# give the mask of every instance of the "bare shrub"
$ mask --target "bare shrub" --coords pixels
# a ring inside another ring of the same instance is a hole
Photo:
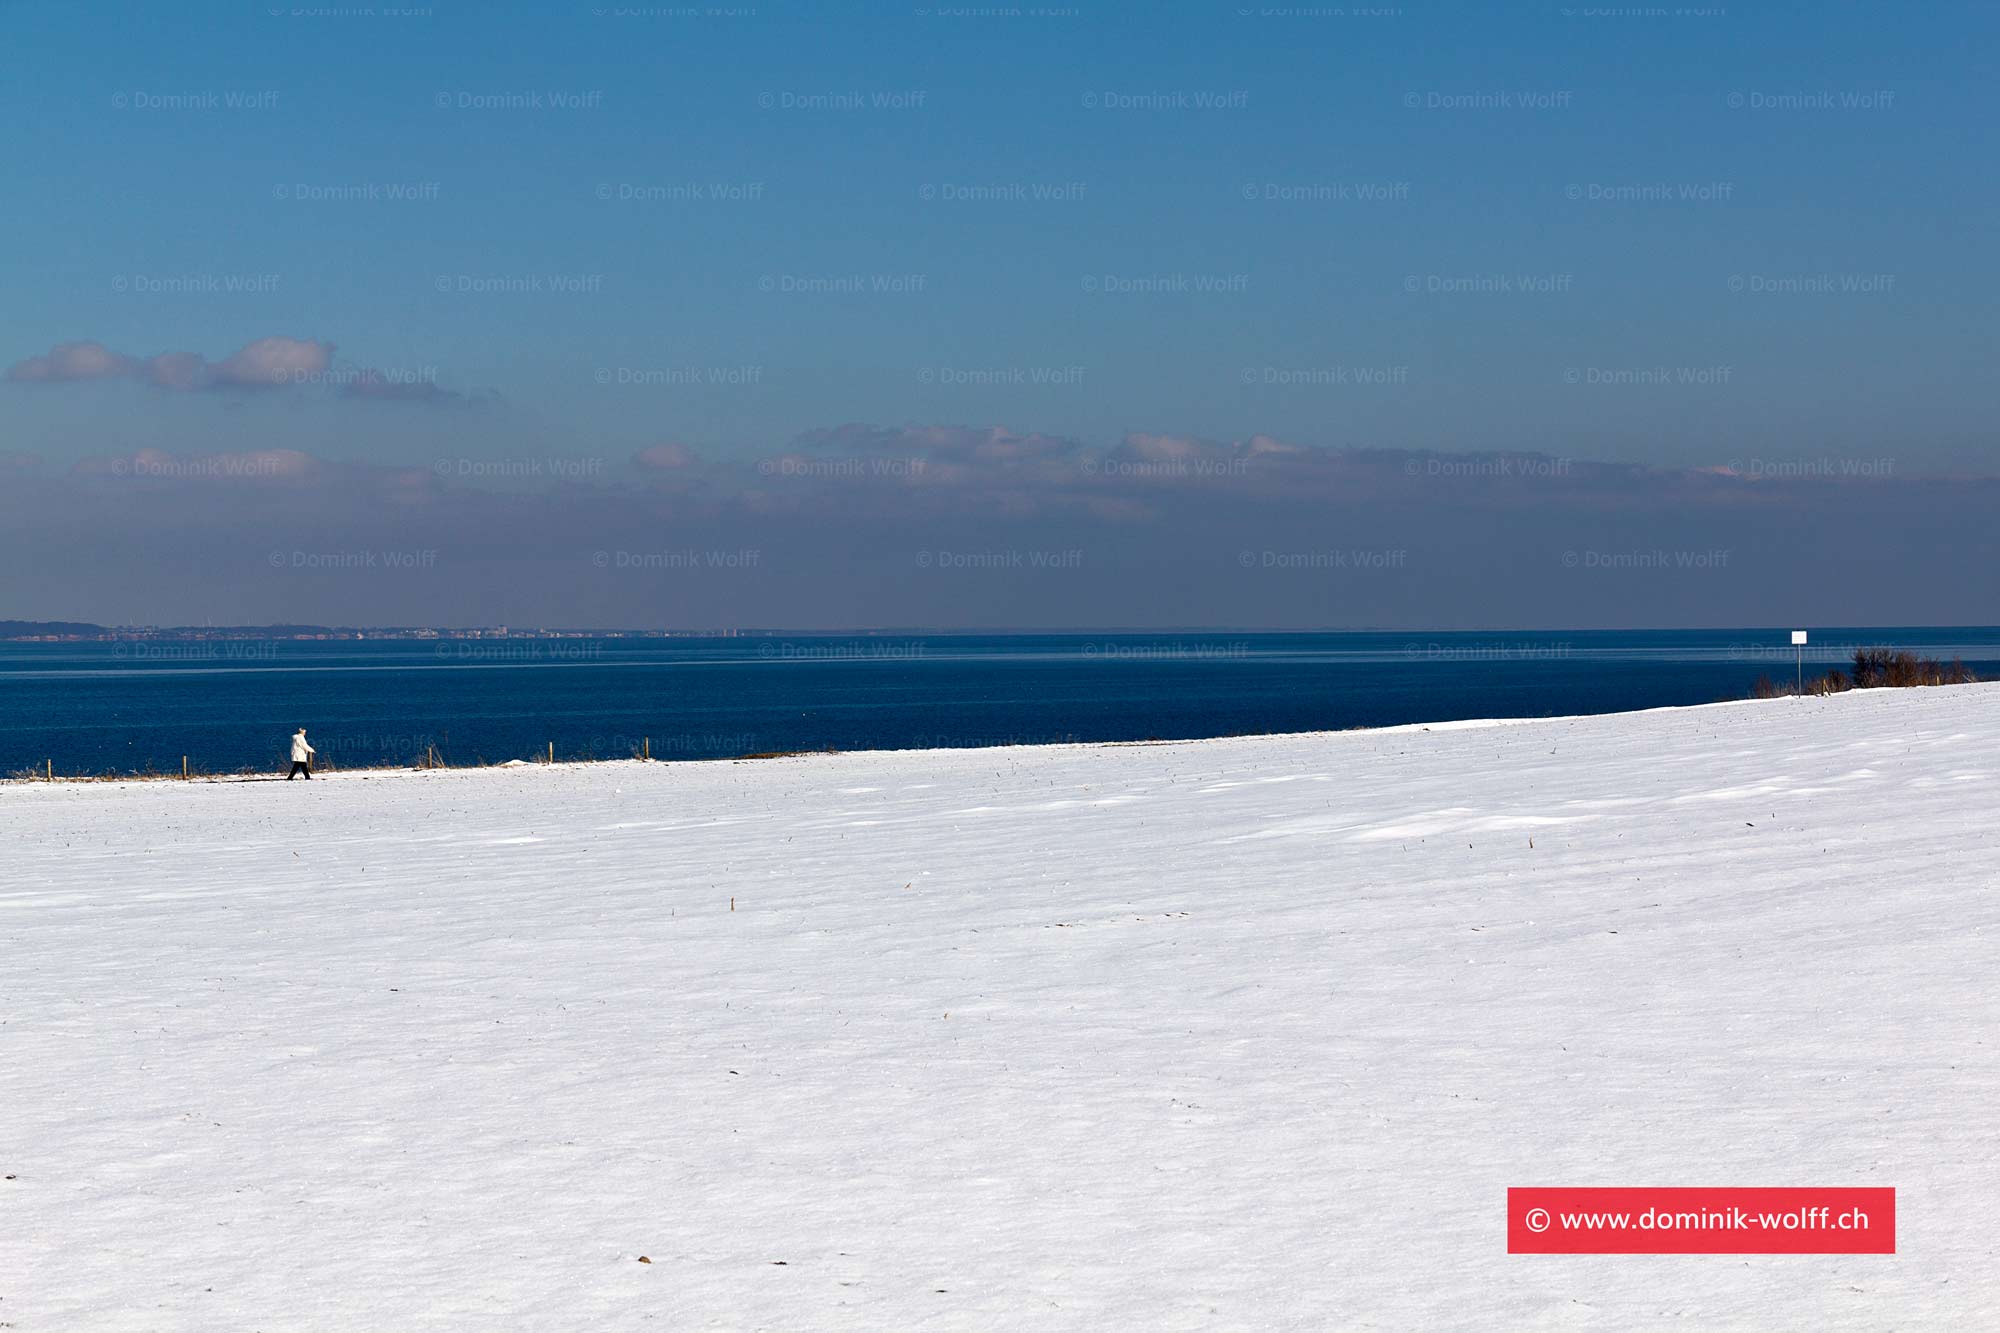
[[[1804,693],[1822,697],[1854,689],[1901,688],[1977,683],[1978,677],[1957,657],[1947,665],[1906,650],[1892,650],[1883,646],[1857,649],[1853,655],[1851,677],[1836,669],[1804,681]],[[1801,692],[1795,684],[1774,682],[1769,675],[1763,675],[1752,686],[1751,697],[1758,699],[1793,697]]]

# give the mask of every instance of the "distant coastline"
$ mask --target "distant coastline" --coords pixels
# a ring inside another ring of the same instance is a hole
[[[518,629],[505,626],[450,628],[416,627],[365,627],[304,625],[224,626],[106,626],[85,622],[0,620],[0,642],[119,642],[142,641],[185,642],[246,640],[336,641],[343,640],[404,640],[413,641],[507,639],[608,639],[721,638],[781,633],[775,630],[751,631],[735,629]]]
[[[1389,625],[1290,627],[1223,625],[1112,626],[1087,627],[1039,626],[980,627],[903,625],[829,628],[753,627],[608,628],[481,626],[347,626],[300,624],[172,626],[99,624],[88,622],[0,619],[0,643],[103,643],[136,642],[321,641],[638,640],[919,636],[941,638],[1020,638],[1058,636],[1144,637],[1166,635],[1430,635],[1464,637],[1500,634],[1543,635],[1567,633],[1579,635],[1773,633],[1771,626],[1614,626],[1610,627],[1540,626],[1413,627]],[[1884,627],[1903,631],[1987,629],[1975,623]]]

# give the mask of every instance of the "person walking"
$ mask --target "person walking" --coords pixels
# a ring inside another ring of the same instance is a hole
[[[305,728],[301,726],[291,739],[291,768],[286,778],[287,782],[302,773],[309,782],[311,779],[311,759],[315,752],[314,748],[307,742]]]

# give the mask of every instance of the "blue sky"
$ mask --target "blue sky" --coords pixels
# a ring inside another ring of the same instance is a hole
[[[1974,5],[1148,7],[676,6],[64,6],[8,5],[12,58],[0,99],[11,120],[12,276],[0,314],[1,407],[17,472],[52,487],[105,460],[297,451],[316,466],[484,471],[438,460],[598,459],[606,490],[644,450],[686,449],[710,466],[752,467],[840,425],[1057,437],[1078,457],[1157,435],[1240,451],[1259,436],[1306,449],[1534,453],[1668,472],[1758,464],[1885,469],[1896,480],[1991,474],[1993,11]],[[195,393],[148,384],[147,357],[200,355]],[[174,610],[256,614],[267,600],[247,592],[171,600]],[[484,619],[475,579],[426,614]],[[396,396],[350,391],[357,378],[430,387]],[[834,534],[843,510],[830,498],[804,522]],[[82,342],[114,360],[48,359]],[[619,616],[667,612],[638,597]],[[1470,613],[1447,598],[1433,624]]]

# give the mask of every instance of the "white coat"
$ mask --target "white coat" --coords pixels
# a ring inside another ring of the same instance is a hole
[[[303,730],[292,737],[291,746],[291,758],[294,763],[307,763],[315,751],[307,742]]]

